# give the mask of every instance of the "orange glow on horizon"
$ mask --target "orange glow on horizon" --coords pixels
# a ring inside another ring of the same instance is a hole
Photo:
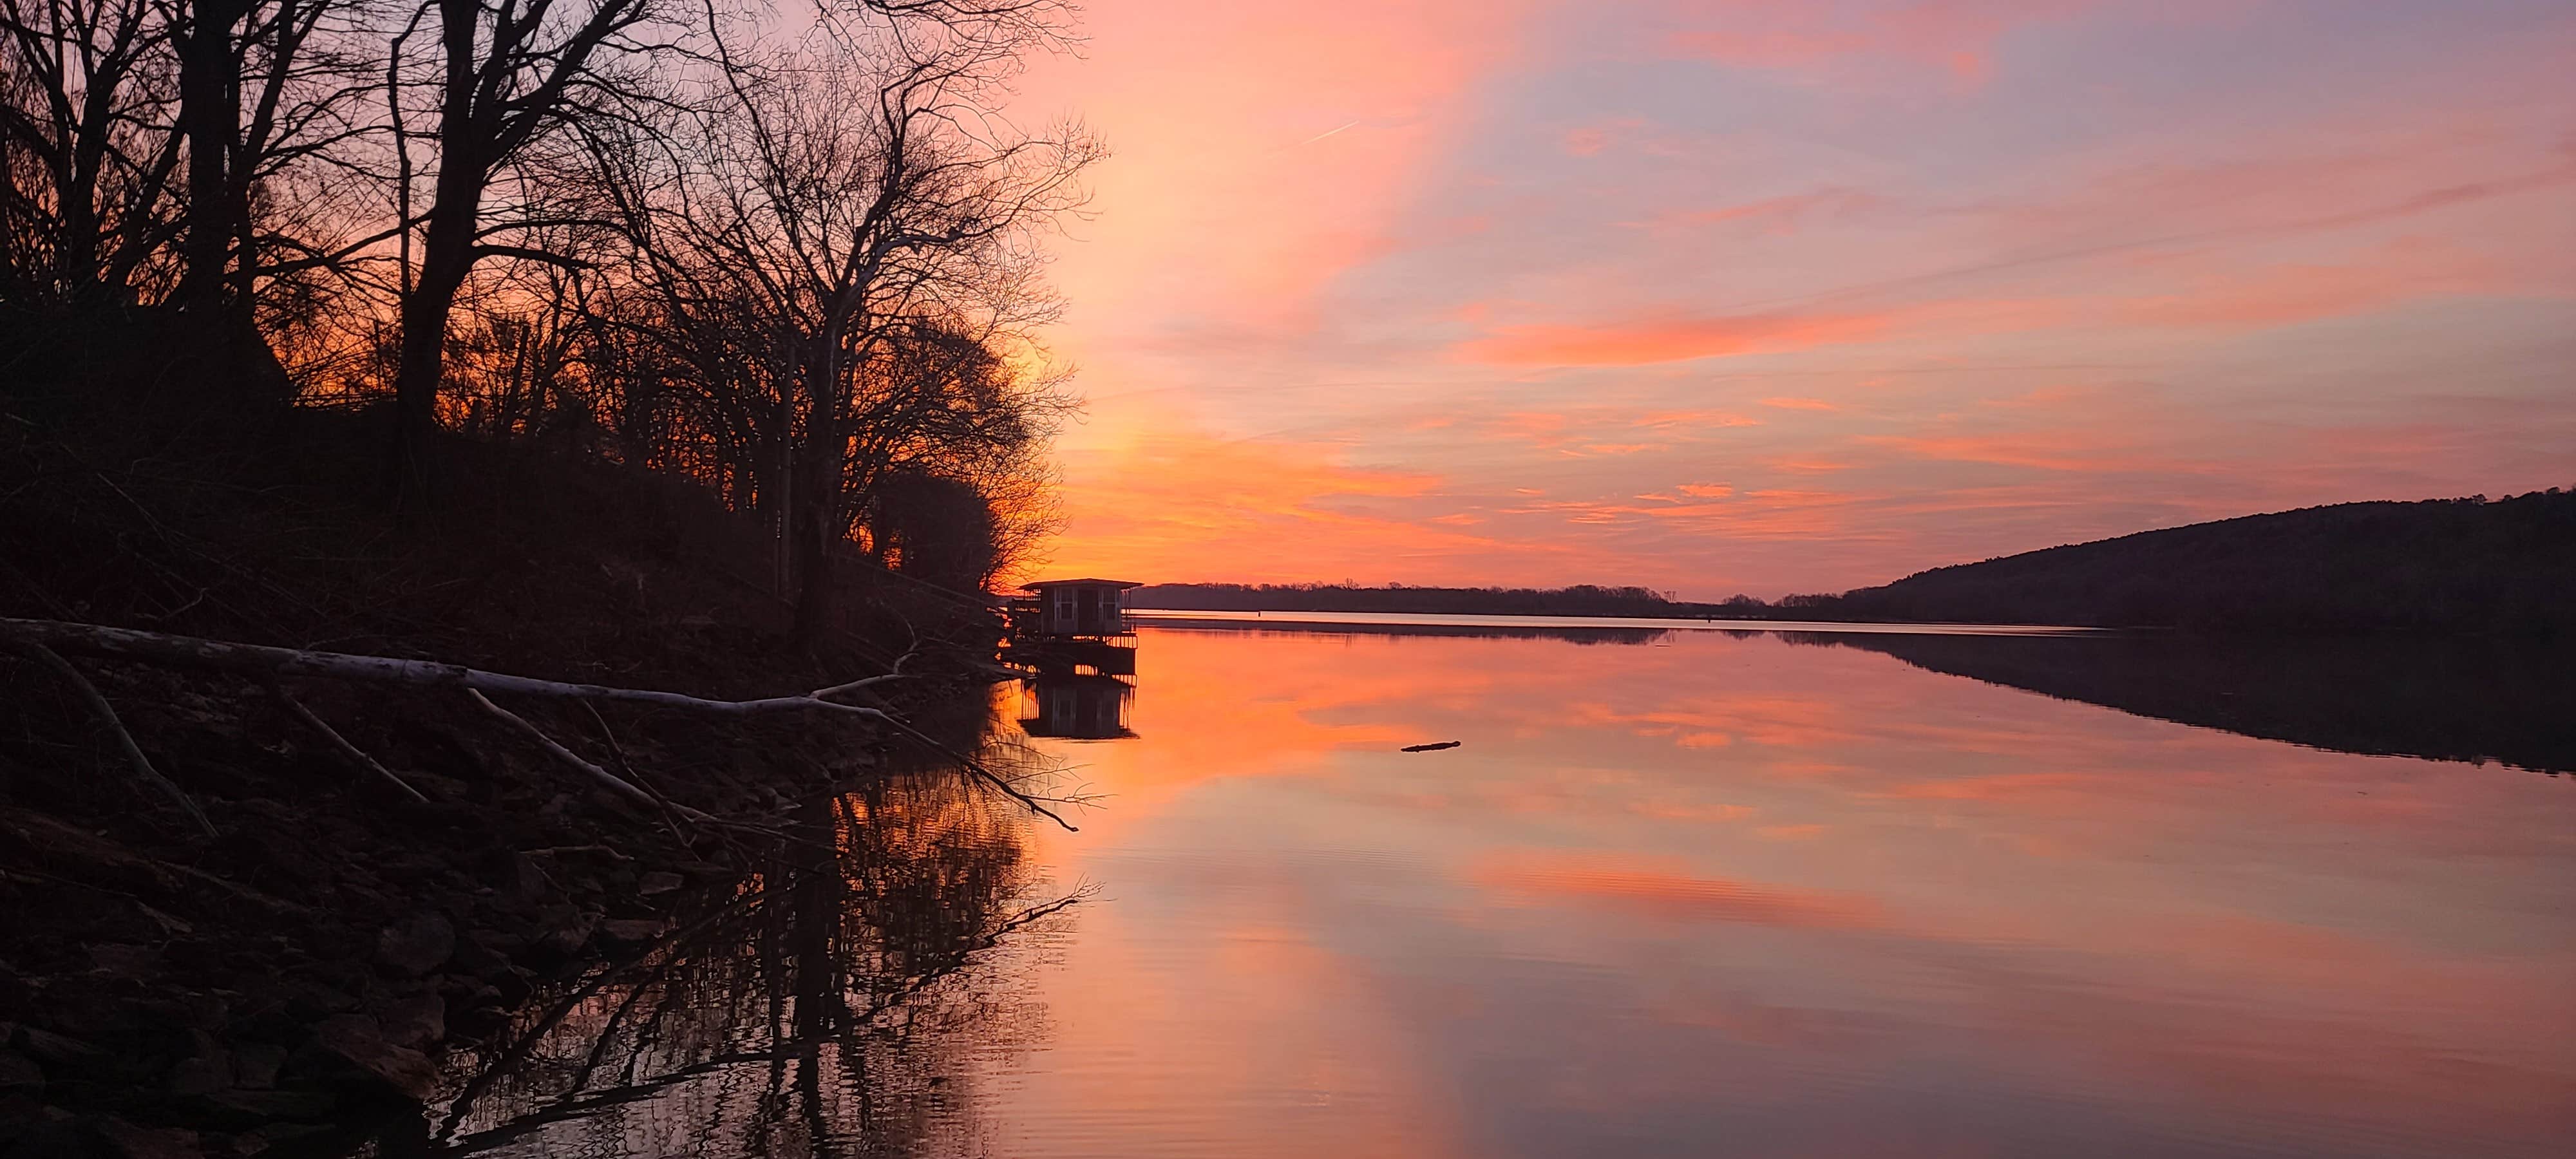
[[[1084,55],[1042,62],[1023,86],[1026,117],[1081,114],[1117,151],[1094,175],[1092,213],[1058,247],[1051,277],[1070,307],[1046,343],[1079,371],[1089,415],[1062,438],[1064,530],[1048,566],[1170,580],[1649,585],[1699,598],[1847,589],[1929,567],[2185,522],[2331,502],[2511,493],[2569,484],[2576,415],[2554,339],[2576,323],[2576,165],[2564,148],[2562,73],[2576,18],[2495,9],[2448,19],[2397,11],[2323,19],[2310,5],[2143,4],[2112,0],[1868,0],[1847,4],[1198,4],[1108,0],[1086,6]]]

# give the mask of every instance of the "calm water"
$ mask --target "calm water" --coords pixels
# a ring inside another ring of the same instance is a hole
[[[2421,659],[2259,655],[2140,641],[1849,637],[1448,625],[1446,636],[1307,624],[1302,630],[1147,628],[1131,704],[1100,683],[1047,687],[1001,706],[1039,732],[1133,733],[1121,740],[1033,739],[1061,791],[1099,794],[1076,834],[1025,823],[938,780],[811,808],[810,842],[709,920],[701,941],[530,1018],[519,1056],[493,1065],[437,1141],[454,1150],[523,1155],[964,1154],[1035,1156],[2157,1155],[2566,1156],[2576,1140],[2576,786],[2567,776],[2566,674],[2480,654]]]

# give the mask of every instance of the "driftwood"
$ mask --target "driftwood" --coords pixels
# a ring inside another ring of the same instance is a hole
[[[1076,828],[1036,798],[973,758],[952,749],[882,709],[836,702],[825,697],[864,690],[878,683],[905,678],[899,659],[896,672],[841,683],[800,695],[729,701],[664,691],[547,680],[486,671],[444,662],[275,647],[64,621],[0,618],[0,641],[46,658],[80,685],[96,710],[114,724],[113,708],[55,650],[155,664],[245,673],[274,682],[291,676],[463,689],[489,714],[536,740],[557,758],[627,799],[698,822],[722,823],[717,817],[677,804],[575,754],[524,718],[493,703],[485,693],[638,704],[723,715],[750,715],[810,711],[847,715],[885,724],[954,759],[970,778],[982,781],[1069,830]],[[183,793],[152,769],[120,724],[115,730],[141,774],[180,801],[210,834],[214,831]],[[305,710],[296,714],[382,775],[403,783]]]
[[[19,650],[54,671],[73,687],[96,718],[112,733],[127,762],[141,780],[171,798],[209,838],[218,835],[211,821],[184,791],[155,768],[105,697],[80,670],[41,640],[0,636],[0,640],[16,644]]]
[[[72,622],[0,618],[0,640],[76,653],[161,664],[248,673],[272,678],[305,677],[462,688],[481,692],[621,702],[728,715],[759,715],[780,712],[821,711],[883,721],[889,717],[883,710],[833,702],[811,694],[732,701],[716,700],[673,692],[546,680],[486,671],[443,662],[272,647]]]

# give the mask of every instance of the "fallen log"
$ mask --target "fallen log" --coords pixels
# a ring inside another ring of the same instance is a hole
[[[0,618],[0,640],[74,653],[152,663],[246,673],[273,678],[306,677],[461,688],[482,692],[631,703],[726,715],[758,715],[778,712],[823,711],[882,721],[890,718],[884,710],[834,702],[809,694],[729,701],[664,691],[547,680],[486,671],[451,663],[265,646],[73,622]]]
[[[759,715],[779,712],[820,711],[860,717],[895,728],[958,761],[967,776],[982,781],[1069,830],[1076,828],[1046,805],[968,755],[956,752],[882,709],[836,702],[823,697],[854,691],[904,675],[898,672],[837,684],[800,695],[724,701],[665,691],[547,680],[481,670],[453,663],[278,647],[64,621],[0,618],[0,642],[48,655],[57,650],[145,663],[246,673],[274,682],[291,676],[464,689],[483,710],[539,741],[553,754],[619,795],[658,808],[676,808],[691,821],[716,821],[707,814],[676,805],[574,754],[524,719],[489,701],[483,694],[493,692],[588,701],[601,700],[728,715]]]

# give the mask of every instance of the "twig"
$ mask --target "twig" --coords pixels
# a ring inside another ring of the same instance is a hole
[[[895,659],[885,674],[862,678],[807,692],[808,697],[821,699],[838,694],[862,690],[880,683],[910,678],[903,670],[906,664],[919,654],[918,634],[907,621],[903,621],[912,640],[905,653]]]
[[[40,642],[19,640],[21,650],[56,672],[75,688],[95,716],[113,734],[127,761],[137,776],[172,799],[209,838],[219,836],[214,825],[186,793],[157,770],[122,723],[112,705],[85,675],[57,652]]]
[[[345,757],[362,768],[389,782],[415,801],[426,804],[431,800],[415,787],[352,743],[280,686],[271,689],[275,696],[290,713],[319,733]]]
[[[640,773],[628,758],[604,717],[590,701],[578,701],[598,727],[620,774],[652,796],[674,838],[684,847],[689,843],[675,802],[655,784]]]
[[[1078,828],[1050,809],[1037,798],[1025,793],[969,755],[958,751],[902,721],[889,718],[888,724],[954,761],[973,778],[985,781],[1037,813],[1048,818],[1070,832],[1079,832]]]
[[[560,760],[580,770],[620,795],[649,809],[661,810],[662,802],[632,783],[572,752],[526,719],[499,706],[486,697],[480,689],[468,688],[468,695],[476,704],[497,718],[510,724],[537,742]],[[674,804],[673,808],[689,820],[713,822],[716,818],[687,806]]]

